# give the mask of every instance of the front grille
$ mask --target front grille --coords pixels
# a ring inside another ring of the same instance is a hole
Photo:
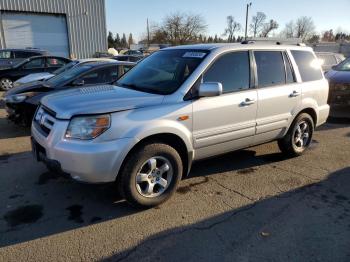
[[[55,117],[55,112],[46,108],[42,106],[40,106],[40,107],[37,111],[34,118],[34,122],[36,127],[40,132],[42,134],[46,137],[49,135],[54,126],[56,119],[55,121],[54,115]]]

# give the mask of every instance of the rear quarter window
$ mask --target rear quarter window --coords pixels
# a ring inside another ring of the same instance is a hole
[[[291,52],[297,65],[303,82],[313,81],[320,80],[324,77],[323,76],[320,65],[318,59],[314,56],[312,52],[308,51],[292,50]]]

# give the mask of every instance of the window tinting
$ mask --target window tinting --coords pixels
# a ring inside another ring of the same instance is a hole
[[[39,54],[35,54],[31,52],[20,51],[16,51],[14,52],[15,54],[15,58],[28,58],[33,56],[37,56]]]
[[[255,60],[256,60],[258,79],[258,86],[263,87],[279,85],[285,84],[285,74],[283,57],[281,52],[275,51],[254,51]]]
[[[27,69],[39,68],[43,68],[44,66],[44,59],[42,58],[36,58],[38,59],[34,59],[24,64],[24,68]]]
[[[242,52],[233,52],[222,56],[217,60],[214,63],[204,75],[203,82],[220,82],[223,86],[223,92],[225,93],[234,91],[241,90],[249,89],[250,83],[249,53],[246,51]]]
[[[286,84],[295,82],[295,79],[292,67],[288,56],[286,52],[283,52],[283,55],[286,67]]]
[[[322,79],[322,73],[321,68],[319,64],[319,62],[316,58],[311,52],[307,51],[292,50],[291,52],[298,66],[299,71],[303,82],[319,80]]]
[[[47,65],[50,67],[60,67],[66,64],[66,63],[63,59],[55,58],[47,58]]]

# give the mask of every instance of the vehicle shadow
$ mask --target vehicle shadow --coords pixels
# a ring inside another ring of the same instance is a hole
[[[0,116],[0,128],[1,126],[0,133],[0,139],[4,139],[22,137],[31,135],[30,134],[30,128],[14,124],[14,123],[10,121],[5,117],[1,118]]]
[[[350,215],[350,167],[331,173],[326,180],[299,188],[295,190],[276,195],[237,209],[233,208],[224,213],[190,225],[173,228],[151,236],[144,240],[136,246],[105,259],[103,261],[228,261],[349,261],[350,231],[349,219]]]

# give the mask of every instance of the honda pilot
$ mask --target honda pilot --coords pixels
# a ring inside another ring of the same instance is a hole
[[[298,156],[304,153],[310,145],[315,127],[325,123],[329,113],[328,96],[328,83],[322,72],[320,63],[311,48],[297,45],[244,43],[238,44],[215,44],[180,46],[163,49],[146,58],[117,81],[115,85],[100,85],[69,90],[43,97],[32,123],[32,137],[33,151],[37,159],[44,162],[49,168],[68,174],[77,181],[92,183],[116,182],[116,189],[133,205],[147,207],[159,205],[173,195],[181,179],[187,175],[194,161],[276,140],[281,151],[290,156]]]

